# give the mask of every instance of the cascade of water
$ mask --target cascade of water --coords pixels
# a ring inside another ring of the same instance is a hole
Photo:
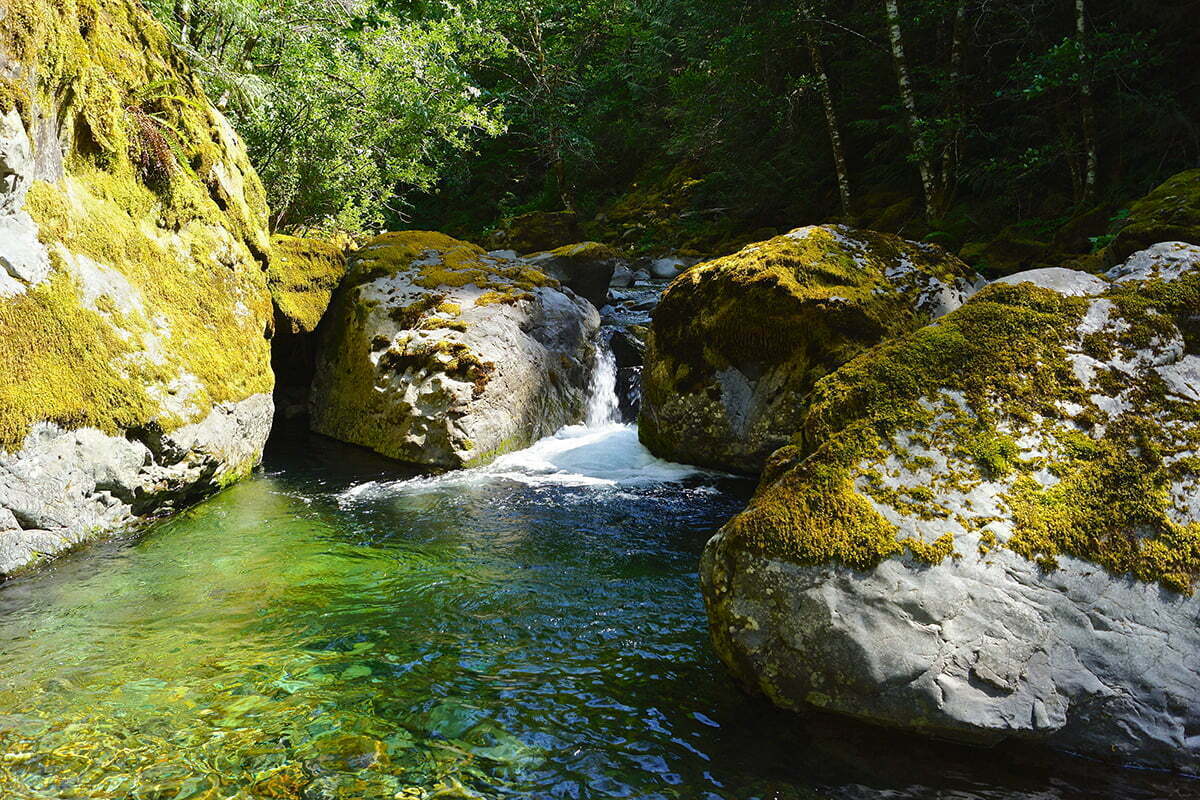
[[[601,334],[596,346],[596,361],[589,387],[589,393],[585,421],[586,426],[590,428],[601,427],[620,422],[619,403],[616,388],[617,371],[615,359],[607,338]]]

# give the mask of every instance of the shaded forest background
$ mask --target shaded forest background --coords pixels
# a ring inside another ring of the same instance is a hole
[[[638,251],[672,248],[709,255],[796,225],[836,218],[962,248],[988,240],[996,252],[1060,238],[1065,252],[1101,248],[1129,202],[1176,172],[1200,165],[1200,3],[1189,0],[468,0],[456,3],[368,0],[149,0],[197,65],[213,96],[242,132],[268,187],[279,231],[360,231],[377,228],[431,227],[478,240],[524,211],[569,209],[578,212],[589,235]]]

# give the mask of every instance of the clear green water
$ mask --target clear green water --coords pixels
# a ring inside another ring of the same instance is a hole
[[[393,468],[353,450],[314,438],[297,438],[273,451],[262,474],[135,538],[93,546],[0,588],[0,797],[9,798],[520,798],[1143,798],[1200,796],[1197,784],[1011,751],[981,753],[826,721],[803,721],[740,695],[708,649],[695,569],[705,539],[746,501],[746,484],[705,478],[658,486],[534,485],[494,476],[343,495],[365,481],[397,479]]]

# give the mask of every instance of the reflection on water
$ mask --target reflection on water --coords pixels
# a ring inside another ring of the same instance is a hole
[[[0,589],[0,796],[7,798],[303,798],[990,798],[1193,797],[1196,784],[1014,752],[978,753],[825,721],[805,722],[738,694],[709,651],[694,569],[705,538],[746,500],[747,484],[666,464],[639,450],[634,429],[612,424],[599,430],[574,429],[473,474],[414,480],[356,450],[313,438],[298,439],[269,458],[266,472],[132,540],[95,546]]]

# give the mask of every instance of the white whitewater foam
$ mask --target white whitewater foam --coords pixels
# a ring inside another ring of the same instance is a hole
[[[588,403],[586,411],[585,424],[588,428],[600,428],[620,421],[619,402],[616,389],[617,373],[615,357],[608,343],[602,341],[596,348],[596,363],[590,382]]]
[[[591,382],[585,424],[569,426],[523,450],[501,456],[489,465],[440,475],[390,482],[370,482],[358,485],[342,493],[341,500],[346,503],[402,494],[411,494],[475,486],[491,481],[506,480],[530,486],[549,486],[611,488],[634,488],[681,482],[689,477],[705,474],[704,470],[662,460],[652,455],[640,442],[636,424],[620,424],[616,384],[616,364],[611,350],[603,343],[597,350],[597,363]]]
[[[534,487],[548,486],[610,488],[637,488],[678,482],[706,472],[700,469],[657,459],[638,441],[637,426],[612,423],[599,427],[569,426],[523,450],[504,455],[487,466],[435,476],[388,482],[369,482],[353,487],[340,496],[344,502],[473,486],[492,481],[510,481]]]

